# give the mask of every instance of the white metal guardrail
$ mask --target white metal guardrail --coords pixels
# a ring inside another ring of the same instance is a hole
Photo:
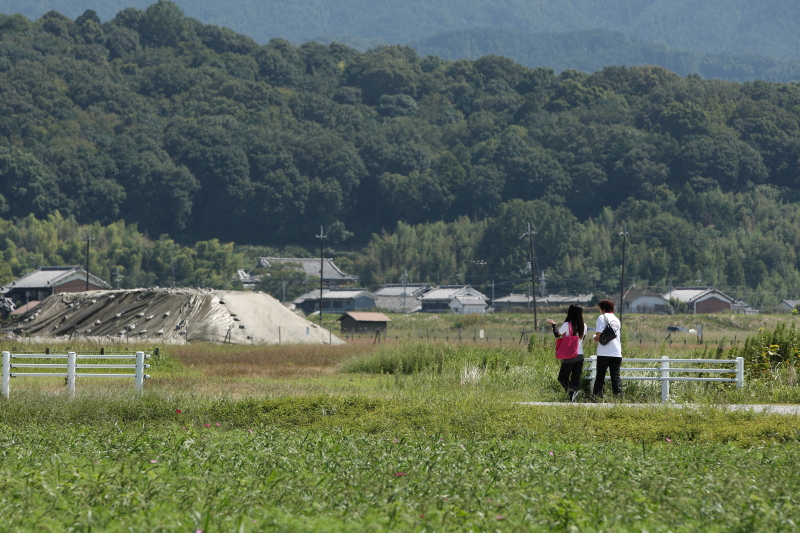
[[[77,378],[99,377],[110,378],[133,378],[137,392],[142,392],[144,380],[151,377],[143,372],[151,366],[144,361],[151,356],[141,351],[131,355],[87,355],[70,352],[66,354],[16,354],[6,351],[2,351],[2,396],[8,398],[10,391],[10,379],[20,377],[62,377],[66,378],[67,389],[71,394],[75,392]],[[85,363],[78,363],[78,359],[85,360],[100,359],[104,360],[135,359],[135,364]],[[13,363],[14,359],[66,359],[67,363]],[[111,370],[114,369],[134,369],[134,374],[110,373],[80,372],[77,370]],[[15,372],[16,369],[64,369],[66,372]]]
[[[621,373],[626,372],[655,373],[660,374],[655,376],[621,376],[621,380],[661,381],[661,401],[666,403],[669,399],[671,381],[687,381],[735,383],[737,389],[742,388],[744,383],[744,360],[741,356],[734,359],[671,359],[665,355],[658,359],[634,358],[622,358],[622,363],[660,363],[659,367],[621,367]],[[736,374],[735,378],[694,377],[670,375],[677,373],[693,373]],[[589,368],[592,391],[597,377],[597,356],[591,356],[589,360],[590,364]],[[733,365],[733,368],[700,368],[694,367],[686,368],[687,364],[696,364]],[[671,362],[681,364],[680,368],[670,366]],[[605,379],[610,379],[608,373]]]

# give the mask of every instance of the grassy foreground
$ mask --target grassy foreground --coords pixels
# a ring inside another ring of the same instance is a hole
[[[75,399],[65,398],[62,384],[50,379],[13,380],[11,398],[0,403],[0,531],[488,531],[795,531],[800,517],[800,418],[725,410],[724,403],[794,401],[796,388],[778,382],[750,384],[742,391],[718,386],[677,388],[679,399],[697,404],[690,408],[614,406],[597,410],[588,405],[522,406],[515,401],[560,399],[552,357],[544,344],[533,352],[507,347],[412,345],[365,347],[165,347],[166,355],[154,362],[144,396],[136,398],[129,383],[80,381]],[[645,387],[632,391],[636,401],[655,401],[657,393]]]

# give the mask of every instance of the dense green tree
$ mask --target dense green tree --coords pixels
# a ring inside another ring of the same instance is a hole
[[[185,16],[176,4],[167,0],[158,0],[158,2],[148,7],[138,23],[137,29],[144,44],[152,46],[174,46],[183,41],[188,39],[189,27]]]
[[[32,265],[83,261],[79,230],[101,233],[104,242],[91,252],[107,278],[119,269],[125,284],[179,283],[225,286],[233,268],[249,268],[228,244],[313,247],[322,225],[338,254],[370,284],[397,280],[405,268],[419,281],[463,283],[492,277],[516,285],[528,261],[525,243],[519,237],[531,221],[536,232],[537,272],[545,272],[552,291],[615,291],[621,259],[619,232],[627,226],[630,237],[629,273],[639,287],[702,282],[737,291],[756,302],[800,292],[800,113],[800,93],[795,84],[756,82],[741,84],[678,75],[658,67],[610,67],[591,74],[575,70],[530,69],[496,54],[473,61],[420,57],[411,47],[379,47],[364,54],[340,44],[307,43],[299,47],[278,38],[263,46],[235,32],[187,18],[173,3],[161,1],[144,10],[126,9],[105,24],[90,10],[72,20],[53,12],[34,22],[18,17],[0,17],[0,214],[5,217],[2,254],[15,275]],[[616,42],[597,32],[588,38],[599,46]],[[226,252],[238,257],[233,263],[219,259]]]

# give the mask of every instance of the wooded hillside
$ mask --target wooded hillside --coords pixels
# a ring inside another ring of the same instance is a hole
[[[413,280],[482,282],[520,279],[527,252],[518,238],[528,220],[536,224],[539,268],[547,270],[550,290],[611,290],[619,280],[618,233],[626,223],[632,244],[628,274],[639,283],[709,283],[758,299],[800,291],[796,269],[800,242],[800,86],[761,82],[742,84],[680,76],[658,67],[610,67],[592,74],[526,68],[504,57],[489,56],[473,61],[419,57],[411,48],[393,46],[362,53],[338,44],[293,46],[279,39],[264,46],[231,31],[187,18],[175,4],[162,1],[144,10],[127,9],[105,24],[90,10],[73,21],[53,12],[34,22],[18,15],[0,19],[0,211],[5,218],[61,214],[80,223],[110,224],[121,219],[151,236],[166,234],[180,243],[216,240],[265,246],[311,245],[322,224],[333,245],[350,253],[341,260],[369,282],[398,281],[393,275],[408,269]]]

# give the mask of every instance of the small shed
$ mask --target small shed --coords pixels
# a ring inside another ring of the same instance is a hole
[[[374,333],[380,331],[382,335],[386,332],[390,319],[382,313],[374,312],[347,312],[339,318],[342,333]]]

